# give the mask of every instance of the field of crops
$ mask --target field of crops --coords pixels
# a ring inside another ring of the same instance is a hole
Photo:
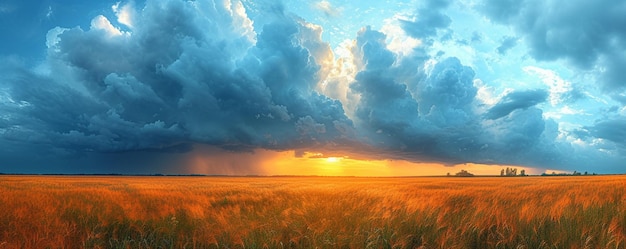
[[[150,177],[0,176],[0,248],[507,248],[626,248],[626,176],[448,178],[367,178],[335,177]]]

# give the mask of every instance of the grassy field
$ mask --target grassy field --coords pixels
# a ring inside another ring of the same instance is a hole
[[[626,248],[626,176],[479,178],[424,178],[238,177],[227,178],[209,177],[96,177],[0,176],[0,248],[604,248]]]

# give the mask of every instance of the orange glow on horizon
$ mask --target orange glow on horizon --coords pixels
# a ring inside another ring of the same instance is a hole
[[[252,153],[232,152],[209,147],[196,150],[186,163],[186,173],[217,175],[301,175],[338,176],[365,176],[370,177],[381,176],[385,177],[396,176],[442,176],[449,173],[453,175],[462,170],[466,170],[476,175],[499,175],[501,170],[507,167],[512,167],[520,170],[525,169],[527,174],[542,174],[543,170],[520,166],[475,164],[471,163],[448,166],[438,163],[419,163],[400,160],[364,160],[338,155],[326,156],[321,153],[307,152],[297,157],[295,151],[274,151],[258,149]]]

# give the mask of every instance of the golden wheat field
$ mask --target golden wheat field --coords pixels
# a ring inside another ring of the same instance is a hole
[[[0,176],[0,248],[626,248],[626,176],[447,178],[430,177],[400,178],[306,177],[142,177],[48,176]]]

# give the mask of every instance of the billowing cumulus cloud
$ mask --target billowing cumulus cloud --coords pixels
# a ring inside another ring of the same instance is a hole
[[[579,127],[576,134],[560,129],[559,124],[543,114],[542,103],[562,104],[561,97],[571,90],[569,82],[546,83],[549,89],[523,89],[509,90],[489,101],[478,95],[483,83],[476,70],[457,57],[430,56],[440,31],[450,29],[452,20],[446,11],[451,1],[426,1],[409,18],[399,17],[395,30],[420,42],[411,43],[413,48],[394,49],[390,35],[366,25],[338,48],[341,58],[337,58],[329,44],[322,39],[323,28],[286,11],[282,5],[234,1],[210,1],[154,0],[143,5],[122,3],[113,5],[111,15],[97,13],[87,26],[56,27],[47,32],[46,57],[41,65],[30,67],[12,58],[0,63],[0,154],[3,170],[34,172],[167,172],[237,174],[237,173],[270,174],[269,166],[256,163],[250,153],[260,153],[270,158],[277,151],[295,151],[298,156],[315,153],[365,159],[397,159],[415,162],[509,164],[558,169],[578,168],[604,157],[608,170],[620,159],[624,149],[619,132],[623,119],[599,120],[592,126]],[[494,20],[508,24],[524,17],[524,12],[494,3],[482,9]],[[541,60],[567,59],[578,67],[592,70],[592,66],[576,62],[579,58],[566,48],[541,55],[542,46],[531,46],[533,56]],[[622,44],[618,34],[616,44],[600,45],[589,51],[596,56],[584,57],[619,68],[618,60],[602,49]],[[503,55],[519,41],[511,36],[503,39],[499,52]],[[534,34],[520,26],[520,39],[532,43]],[[227,160],[237,153],[247,153],[238,160]],[[614,70],[608,66],[602,77],[609,77]],[[321,1],[321,6],[332,7],[329,1]],[[37,166],[55,160],[50,166]]]
[[[351,86],[351,92],[360,95],[354,118],[355,125],[365,138],[365,142],[376,149],[371,154],[379,153],[380,157],[395,158],[451,164],[470,162],[493,164],[511,163],[536,166],[550,162],[553,166],[562,153],[544,145],[556,145],[557,128],[555,122],[544,120],[541,109],[533,107],[547,99],[547,91],[539,90],[509,93],[493,106],[483,116],[482,109],[484,104],[477,99],[477,89],[474,83],[475,72],[453,57],[431,64],[431,60],[400,58],[385,47],[385,34],[366,28],[357,34],[356,45],[353,51],[358,64],[363,66],[357,74]],[[407,68],[414,68],[422,74],[403,70]]]
[[[186,152],[192,148],[185,144],[202,143],[235,150],[250,150],[255,148],[288,149],[313,146],[334,139],[340,140],[344,132],[352,126],[344,114],[341,103],[313,91],[320,77],[320,67],[316,57],[310,52],[317,49],[304,46],[322,42],[301,39],[310,27],[302,20],[278,13],[260,30],[254,30],[240,3],[222,3],[170,1],[156,1],[147,3],[141,14],[135,17],[132,31],[125,31],[112,25],[103,15],[95,16],[88,31],[78,28],[55,30],[50,36],[46,72],[38,73],[21,70],[8,70],[3,76],[3,88],[9,93],[2,106],[4,112],[2,132],[3,138],[35,144],[44,144],[69,151],[120,152],[136,150],[161,150],[167,152]],[[117,7],[124,11],[131,11],[126,7]]]

